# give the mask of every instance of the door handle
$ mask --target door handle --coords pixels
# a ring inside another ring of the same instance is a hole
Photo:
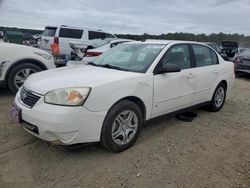
[[[187,75],[187,77],[188,79],[195,78],[195,75],[194,74],[191,74]]]

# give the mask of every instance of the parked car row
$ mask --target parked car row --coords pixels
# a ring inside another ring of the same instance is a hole
[[[11,113],[12,119],[20,123],[27,132],[41,139],[58,144],[69,145],[81,143],[98,142],[107,149],[114,152],[120,152],[132,146],[138,138],[144,122],[150,119],[166,114],[175,113],[202,106],[208,106],[211,111],[217,112],[223,107],[227,94],[232,88],[234,81],[234,64],[226,62],[215,50],[202,43],[180,41],[149,40],[142,42],[128,42],[120,44],[93,59],[87,64],[56,69],[33,74],[27,79],[17,93]],[[29,51],[42,59],[50,59],[48,55],[40,52]],[[28,53],[20,50],[23,54]]]
[[[41,36],[40,47],[40,48],[49,52],[53,54],[55,59],[56,64],[63,65],[65,65],[66,62],[71,59],[71,53],[72,49],[70,47],[70,42],[81,43],[86,42],[97,39],[104,39],[108,38],[115,39],[116,37],[115,35],[99,30],[90,29],[77,27],[74,27],[62,25],[63,26],[47,26]],[[51,49],[51,48],[53,44],[55,48],[57,48],[56,52],[53,53],[53,49]]]

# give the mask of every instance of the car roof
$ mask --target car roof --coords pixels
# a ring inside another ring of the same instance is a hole
[[[131,42],[134,43],[138,43],[153,44],[161,44],[165,45],[172,44],[180,44],[184,43],[191,44],[199,44],[207,46],[206,45],[206,44],[200,42],[190,41],[173,40],[164,40],[152,39],[148,39],[144,41]]]
[[[117,39],[110,40],[111,43],[116,42],[118,42],[129,41],[127,42],[131,41],[131,42],[136,40],[126,39],[117,38]]]
[[[57,28],[62,28],[77,29],[83,29],[84,30],[85,29],[86,30],[99,32],[110,33],[105,31],[104,31],[100,29],[87,28],[74,26],[60,25],[61,26],[56,25],[58,26],[54,25],[55,26],[51,25],[47,25],[49,26],[45,26],[45,28],[50,27],[54,28],[52,27]]]

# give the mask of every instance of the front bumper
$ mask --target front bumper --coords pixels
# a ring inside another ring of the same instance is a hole
[[[24,129],[33,135],[43,140],[52,142],[59,143],[66,145],[70,145],[80,143],[96,142],[100,141],[100,137],[101,133],[102,125],[107,112],[106,111],[100,112],[92,112],[83,107],[70,107],[53,105],[47,104],[43,102],[44,98],[45,97],[41,97],[37,103],[35,104],[33,108],[29,108],[25,106],[20,102],[19,95],[20,91],[16,94],[15,103],[22,111],[22,115],[23,125]],[[33,132],[26,128],[27,124],[34,125],[39,129],[39,135]]]

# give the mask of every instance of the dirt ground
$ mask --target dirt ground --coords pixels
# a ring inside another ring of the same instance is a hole
[[[191,123],[183,122],[173,117],[165,117],[149,122],[143,130],[139,138],[133,147],[121,153],[115,154],[102,149],[98,144],[93,144],[76,148],[69,150],[63,147],[55,146],[34,137],[24,131],[21,126],[10,121],[9,111],[14,97],[7,89],[0,89],[0,188],[26,187],[97,187],[101,188],[120,187],[171,187],[216,187],[220,188],[227,187],[250,187],[250,78],[240,77],[236,81],[233,91],[229,96],[222,111],[214,114],[203,109],[196,110],[198,117]]]

